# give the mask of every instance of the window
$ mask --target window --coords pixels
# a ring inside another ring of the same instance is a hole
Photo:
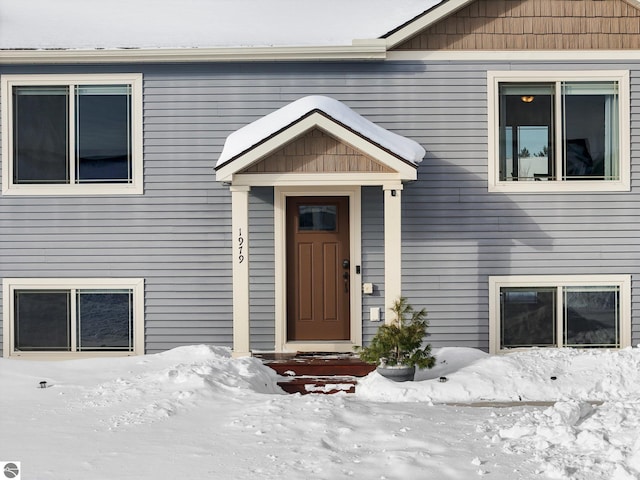
[[[142,132],[141,75],[26,76],[2,76],[2,131],[3,163],[3,194],[42,194],[111,194],[142,193]]]
[[[298,205],[298,229],[301,231],[336,231],[337,227],[337,205]]]
[[[88,355],[128,355],[144,353],[143,308],[143,280],[136,279],[4,279],[3,284],[3,324],[5,356],[35,356],[44,354],[61,356]]]
[[[582,347],[620,348],[630,345],[630,308],[630,276],[603,275],[595,276],[490,277],[490,349],[492,353],[521,347]]]
[[[542,191],[629,190],[629,72],[568,72],[551,74],[535,72],[489,72],[490,144],[490,190],[521,192]]]

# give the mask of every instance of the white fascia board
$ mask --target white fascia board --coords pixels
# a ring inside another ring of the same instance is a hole
[[[476,62],[485,61],[582,61],[586,58],[596,61],[607,61],[614,60],[627,61],[640,59],[640,50],[518,50],[437,50],[431,51],[417,50],[409,51],[390,51],[387,55],[387,61],[472,61]]]
[[[402,160],[359,135],[337,123],[324,115],[316,112],[291,125],[281,132],[236,158],[228,162],[216,171],[216,181],[230,182],[235,174],[245,169],[255,162],[262,159],[291,141],[303,135],[312,129],[318,127],[361,152],[368,155],[399,173],[395,176],[405,180],[414,180],[417,176],[417,167]],[[323,176],[329,175],[323,172]],[[296,175],[289,173],[285,175]]]
[[[231,182],[233,186],[252,186],[256,187],[261,186],[289,186],[293,187],[300,186],[351,186],[355,185],[364,186],[379,186],[391,182],[399,182],[416,180],[418,175],[414,173],[414,178],[409,179],[403,178],[397,173],[367,173],[357,172],[355,173],[305,173],[251,174],[239,174],[233,175]]]
[[[386,38],[386,45],[389,50],[401,43],[407,40],[416,34],[471,3],[476,0],[447,0],[438,5],[430,11],[401,28]]]
[[[87,50],[0,50],[0,64],[64,64],[132,63],[224,62],[263,61],[306,61],[367,60],[382,60],[386,58],[386,42],[376,39],[370,40],[355,40],[352,45],[336,46],[267,47],[190,48],[122,49]]]

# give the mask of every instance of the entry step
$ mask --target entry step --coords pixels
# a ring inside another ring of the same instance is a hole
[[[292,394],[296,393],[305,394],[333,394],[341,392],[348,393],[355,393],[357,378],[352,376],[295,376],[278,382],[278,385],[286,392]]]

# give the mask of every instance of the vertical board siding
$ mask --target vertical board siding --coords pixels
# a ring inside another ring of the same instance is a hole
[[[640,228],[637,221],[640,141],[640,64],[571,62],[569,63],[402,62],[339,64],[134,65],[113,67],[42,67],[47,72],[139,71],[144,74],[145,195],[141,196],[57,197],[0,196],[0,274],[4,277],[105,277],[118,276],[145,277],[146,351],[154,352],[190,343],[232,344],[230,195],[227,187],[216,183],[213,168],[227,136],[235,130],[303,96],[317,93],[334,97],[385,128],[420,142],[428,152],[418,171],[418,181],[406,185],[403,194],[403,292],[415,306],[427,308],[432,344],[488,348],[488,276],[495,275],[568,274],[633,274],[633,343],[640,341],[640,284],[636,278],[640,265]],[[490,194],[487,190],[487,69],[631,69],[632,113],[632,192],[594,194]],[[250,193],[252,348],[271,349],[274,341],[273,190],[255,188]],[[363,281],[376,285],[375,295],[363,297],[363,334],[368,340],[379,323],[369,322],[369,307],[383,307],[382,188],[367,187],[363,189]],[[35,72],[35,67],[0,67],[0,73]]]

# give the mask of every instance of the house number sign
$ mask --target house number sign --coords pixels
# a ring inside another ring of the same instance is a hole
[[[243,238],[242,230],[243,229],[239,228],[238,239],[238,252],[239,250],[238,257],[238,262],[239,264],[243,263],[243,262],[245,258],[243,254],[244,236]]]

